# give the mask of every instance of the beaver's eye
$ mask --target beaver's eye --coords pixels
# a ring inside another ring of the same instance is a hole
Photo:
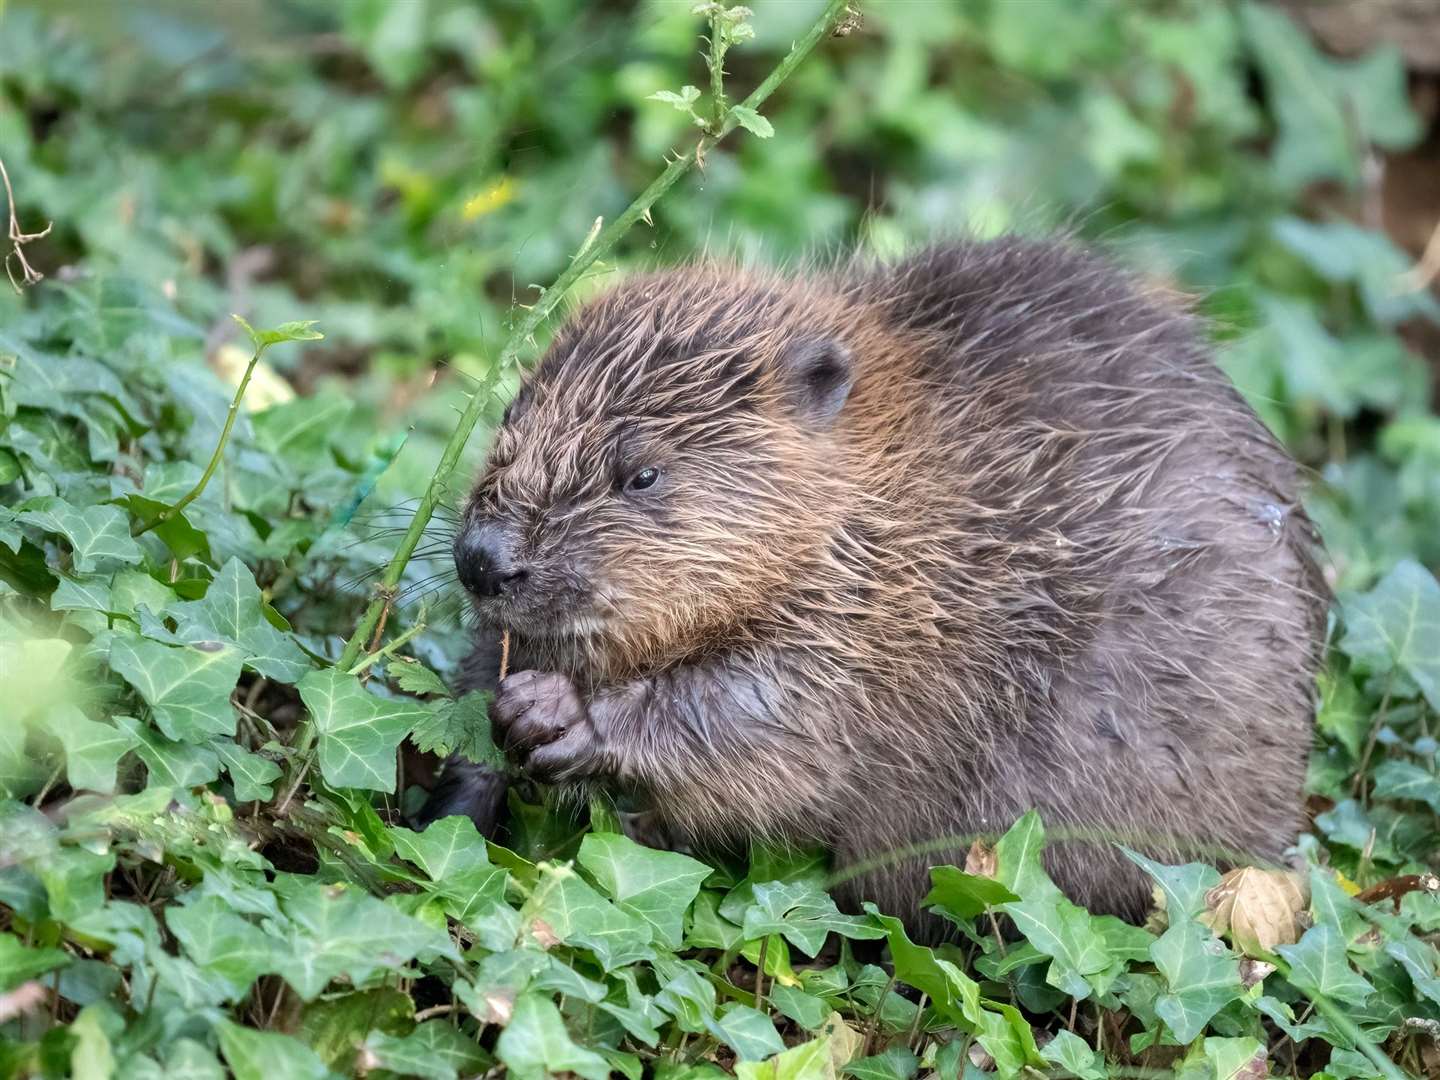
[[[633,475],[626,485],[626,491],[641,491],[652,487],[659,478],[660,472],[657,467],[651,466],[642,469]]]

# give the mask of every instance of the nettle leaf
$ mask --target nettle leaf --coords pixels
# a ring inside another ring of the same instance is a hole
[[[429,709],[413,701],[384,700],[366,691],[356,677],[334,669],[308,674],[299,684],[300,693],[318,732],[318,758],[324,780],[332,786],[362,788],[394,793],[396,770],[395,751],[410,729],[429,715]]]
[[[607,972],[653,955],[653,930],[648,922],[612,904],[587,884],[569,866],[541,865],[541,879],[522,910],[522,919],[528,928],[539,929],[538,922],[550,934],[565,944],[590,949]]]
[[[102,504],[79,509],[56,496],[45,496],[26,503],[17,517],[23,522],[64,537],[72,547],[72,565],[77,572],[84,574],[96,571],[103,565],[117,563],[131,564],[141,562],[143,557],[140,548],[130,534],[128,516],[116,506]]]
[[[301,1042],[287,1035],[259,1031],[222,1019],[216,1025],[222,1053],[236,1080],[327,1080],[333,1075],[316,1053]]]
[[[1187,920],[1171,926],[1150,948],[1151,958],[1167,982],[1168,992],[1155,999],[1155,1011],[1180,1043],[1189,1043],[1199,1035],[1216,1012],[1241,994],[1238,960],[1214,934],[1196,922]]]
[[[1296,988],[1308,993],[1317,993],[1354,1006],[1360,1005],[1374,993],[1374,987],[1351,967],[1346,952],[1345,943],[1338,928],[1327,923],[1309,928],[1296,945],[1278,946],[1276,951],[1290,964],[1288,979]]]
[[[293,640],[268,621],[261,592],[248,568],[238,558],[231,558],[216,576],[202,599],[179,604],[172,610],[177,623],[176,635],[189,642],[220,641],[235,646],[244,653],[246,665],[265,677],[284,683],[296,683],[311,669],[310,661]]]
[[[477,764],[488,764],[498,768],[504,765],[504,755],[494,743],[488,709],[494,696],[490,692],[470,692],[457,700],[444,699],[432,705],[425,718],[417,722],[411,734],[412,741],[423,751],[445,756],[456,753]]]
[[[404,692],[420,696],[431,694],[443,697],[449,697],[451,693],[440,676],[418,661],[401,657],[391,662],[387,669],[387,674],[394,679],[399,688]]]
[[[808,956],[816,955],[832,930],[848,938],[873,939],[884,937],[885,932],[862,917],[842,914],[830,896],[808,882],[801,881],[755,883],[752,887],[753,904],[745,910],[742,926],[744,938],[752,940],[778,933]]]
[[[589,1080],[608,1080],[611,1066],[599,1054],[579,1046],[573,1041],[555,1005],[546,997],[538,993],[525,993],[516,1000],[512,1016],[496,1043],[496,1054],[517,1080],[543,1080],[552,1074],[572,1072]]]
[[[228,989],[230,999],[241,999],[260,975],[278,971],[292,962],[277,940],[234,912],[219,897],[209,896],[186,905],[167,908],[165,915],[166,924],[185,949],[186,954],[205,972],[222,980]]]
[[[73,788],[108,794],[115,792],[116,770],[119,759],[137,744],[132,733],[109,724],[89,720],[76,706],[65,704],[52,711],[46,722],[46,728],[58,737],[65,749],[67,779]]]
[[[1398,669],[1414,680],[1432,709],[1440,710],[1440,582],[1420,564],[1407,558],[1399,563],[1369,592],[1347,599],[1343,604],[1346,631],[1339,647],[1365,670],[1381,676]]]
[[[287,322],[272,329],[257,330],[238,314],[232,314],[232,319],[242,327],[257,348],[285,342],[323,340],[324,334],[312,329],[318,320],[306,320]]]
[[[730,110],[739,125],[759,137],[767,139],[774,135],[774,129],[769,120],[756,111],[742,105],[735,105]]]
[[[684,914],[699,892],[701,884],[713,871],[705,864],[682,854],[645,847],[622,835],[591,833],[583,839],[577,859],[621,909],[643,919],[651,925],[658,943],[674,950],[681,946]]]
[[[242,653],[217,641],[177,647],[137,637],[115,636],[110,647],[110,666],[138,690],[151,709],[158,728],[173,740],[198,744],[215,735],[234,735],[237,717],[229,699],[240,676]]]
[[[484,1072],[493,1062],[474,1040],[444,1020],[434,1020],[419,1024],[409,1035],[398,1037],[378,1032],[372,1033],[366,1041],[365,1048],[379,1067],[396,1073],[421,1077],[431,1080],[455,1080],[461,1073],[468,1076]]]

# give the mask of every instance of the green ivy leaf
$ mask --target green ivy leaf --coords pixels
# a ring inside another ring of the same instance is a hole
[[[890,1046],[877,1055],[853,1060],[844,1066],[845,1074],[859,1080],[912,1080],[919,1068],[919,1059],[905,1046]]]
[[[232,557],[215,577],[202,599],[177,605],[173,610],[177,625],[176,634],[187,642],[220,641],[234,646],[243,652],[246,665],[258,673],[278,682],[295,684],[311,669],[310,661],[293,640],[268,621],[260,590],[251,573],[239,559]]]
[[[393,793],[395,786],[395,752],[400,742],[430,711],[414,701],[385,700],[367,692],[355,677],[333,669],[307,675],[298,686],[318,732],[318,758],[324,780],[332,786],[362,788]]]
[[[219,763],[217,755],[210,745],[195,745],[173,742],[131,717],[115,716],[115,722],[133,741],[136,753],[146,766],[149,774],[149,786],[167,788],[189,788],[215,780],[219,774]]]
[[[8,992],[17,986],[38,976],[69,964],[73,958],[62,950],[51,948],[29,948],[11,933],[0,932],[0,993]]]
[[[831,931],[853,939],[874,939],[886,936],[884,931],[859,916],[841,914],[831,896],[806,881],[774,881],[757,883],[752,886],[753,903],[745,912],[742,926],[745,940],[754,940],[773,934],[780,934],[809,957],[817,954]]]
[[[1204,1057],[1210,1063],[1212,1080],[1248,1080],[1269,1075],[1266,1045],[1253,1037],[1227,1037],[1207,1036],[1203,1043]]]
[[[611,1068],[603,1057],[576,1044],[566,1029],[559,1012],[549,998],[537,993],[526,993],[517,998],[512,1016],[496,1043],[496,1054],[517,1080],[544,1080],[553,1073],[572,1072],[589,1080],[608,1080]]]
[[[329,1080],[332,1074],[315,1052],[297,1040],[287,1035],[259,1031],[222,1019],[216,1025],[222,1053],[236,1080]]]
[[[454,1080],[462,1074],[469,1076],[485,1072],[493,1062],[474,1040],[444,1020],[435,1020],[419,1024],[412,1032],[402,1037],[375,1032],[368,1037],[365,1046],[380,1068],[401,1074],[422,1077],[428,1080]]]
[[[521,913],[526,926],[537,929],[536,920],[564,944],[590,949],[607,972],[653,955],[653,932],[648,922],[617,907],[589,886],[568,866],[541,865],[541,879]]]
[[[622,835],[592,833],[583,838],[577,859],[620,908],[646,921],[653,928],[656,942],[672,950],[681,947],[684,914],[697,895],[701,884],[713,872],[705,864],[682,854],[645,847]]]
[[[834,1070],[828,1038],[820,1038],[791,1048],[762,1063],[742,1061],[736,1063],[735,1074],[738,1080],[834,1080]]]
[[[756,111],[742,105],[734,105],[730,111],[739,125],[762,139],[771,138],[774,134],[774,129],[769,120]]]
[[[1094,1050],[1081,1038],[1068,1030],[1061,1030],[1039,1051],[1045,1060],[1065,1070],[1080,1080],[1103,1080],[1108,1075],[1103,1057]]]
[[[1080,1001],[1089,997],[1093,988],[1087,976],[1095,976],[1107,970],[1113,961],[1102,937],[1091,925],[1092,918],[1087,911],[1060,897],[1048,896],[1041,899],[1004,904],[1004,910],[1014,920],[1016,927],[1037,950],[1052,958],[1047,977],[1049,983]]]
[[[268,801],[273,797],[272,783],[281,777],[282,771],[279,765],[270,759],[249,751],[235,743],[224,740],[215,740],[213,749],[230,775],[237,802]]]
[[[17,518],[23,522],[64,537],[72,547],[72,565],[77,572],[84,574],[95,572],[103,565],[117,563],[130,564],[142,561],[142,552],[130,533],[127,515],[116,506],[100,504],[79,509],[55,496],[46,496],[26,502]]]
[[[209,896],[184,906],[172,906],[165,911],[166,925],[184,947],[186,953],[204,972],[223,980],[233,1001],[242,998],[259,975],[278,971],[290,964],[290,959],[281,948],[278,941],[247,920],[231,911],[220,897]]]
[[[1370,592],[1347,599],[1343,605],[1346,630],[1339,647],[1364,669],[1382,676],[1397,669],[1410,676],[1420,688],[1431,708],[1440,710],[1440,582],[1420,564],[1407,558],[1399,563]]]
[[[1155,1010],[1180,1043],[1189,1043],[1202,1033],[1212,1016],[1241,993],[1238,962],[1219,938],[1198,923],[1189,920],[1173,924],[1150,948],[1151,957],[1166,981],[1169,990],[1155,1001]]]
[[[997,908],[1003,904],[1018,901],[1019,897],[994,878],[966,873],[953,866],[937,866],[930,869],[932,888],[921,903],[925,906],[936,908],[939,912],[957,923],[968,922],[991,908]]]
[[[229,699],[240,675],[242,654],[234,648],[215,642],[176,647],[137,637],[116,635],[110,649],[110,666],[136,688],[151,708],[157,726],[170,738],[181,742],[200,743],[214,735],[234,735],[237,718]]]
[[[1169,922],[1173,924],[1192,919],[1206,910],[1205,894],[1220,882],[1221,876],[1216,868],[1198,863],[1175,865],[1162,864],[1121,845],[1122,852],[1150,875],[1160,888],[1165,900],[1165,908]]]
[[[1376,797],[1392,799],[1404,799],[1423,802],[1440,814],[1440,778],[1429,771],[1411,762],[1387,759],[1376,768],[1374,776],[1375,785],[1373,792]]]
[[[1319,924],[1308,929],[1297,944],[1277,946],[1276,950],[1290,965],[1289,982],[1303,992],[1321,994],[1353,1007],[1362,1004],[1374,993],[1374,987],[1351,967],[1339,929],[1329,924]]]
[[[784,1050],[785,1044],[767,1015],[751,1007],[739,1004],[731,1004],[706,1025],[713,1036],[734,1050],[740,1061],[758,1061]]]

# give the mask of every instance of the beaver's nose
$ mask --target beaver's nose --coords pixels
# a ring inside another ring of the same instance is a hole
[[[460,582],[470,591],[480,596],[495,597],[513,591],[528,575],[528,569],[518,557],[510,530],[503,525],[490,521],[477,521],[465,526],[455,545],[455,559]]]

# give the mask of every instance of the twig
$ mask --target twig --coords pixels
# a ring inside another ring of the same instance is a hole
[[[510,637],[510,631],[507,629],[502,632],[501,641],[501,652],[499,661],[498,676],[498,680],[502,681],[506,678],[509,669]]]
[[[761,939],[757,960],[757,967],[754,985],[754,1007],[757,1011],[764,1012],[764,980],[769,938],[769,934]]]
[[[1440,276],[1440,220],[1438,220],[1428,240],[1421,257],[1414,267],[1398,275],[1396,279],[1397,291],[1401,293],[1415,292],[1426,288]]]
[[[54,223],[49,221],[41,232],[26,234],[19,225],[12,186],[4,162],[0,158],[0,177],[6,192],[8,211],[8,237],[13,249],[5,256],[5,268],[11,284],[17,293],[21,293],[23,287],[38,283],[45,276],[30,265],[26,259],[23,250],[25,244],[44,238],[51,232]],[[20,269],[20,280],[17,282],[11,260],[18,262]]]

